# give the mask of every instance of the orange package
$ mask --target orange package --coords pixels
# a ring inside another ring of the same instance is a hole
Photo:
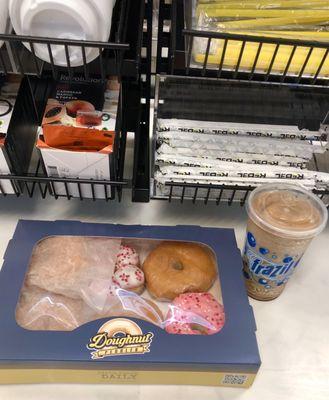
[[[99,151],[104,150],[107,148],[112,150],[115,136],[115,132],[104,130],[91,129],[60,125],[43,125],[43,132],[44,142],[47,146],[64,150],[79,151]],[[41,146],[39,142],[37,146]]]

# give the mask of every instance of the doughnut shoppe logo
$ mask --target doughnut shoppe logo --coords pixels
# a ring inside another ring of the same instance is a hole
[[[150,352],[150,348],[154,334],[151,332],[144,334],[139,326],[134,322],[130,320],[122,318],[118,318],[109,321],[102,325],[97,334],[92,337],[87,347],[91,352],[91,358],[95,360],[113,356],[143,354]]]

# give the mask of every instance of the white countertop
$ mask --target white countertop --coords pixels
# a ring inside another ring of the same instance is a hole
[[[257,335],[262,361],[262,366],[251,389],[238,389],[186,386],[144,386],[78,385],[32,385],[0,386],[0,400],[44,399],[51,400],[69,400],[76,399],[101,400],[105,399],[138,400],[186,399],[229,400],[329,400],[329,312],[328,299],[329,277],[329,227],[312,243],[295,275],[280,298],[271,302],[260,302],[251,300],[258,328]],[[245,210],[237,205],[229,207],[225,204],[218,206],[214,205],[169,203],[155,200],[149,204],[131,204],[128,192],[121,204],[116,202],[111,203],[71,200],[16,199],[12,197],[0,199],[0,252],[2,256],[14,231],[18,218],[47,220],[66,219],[105,223],[170,225],[183,224],[234,228],[240,249],[243,245],[246,219]]]

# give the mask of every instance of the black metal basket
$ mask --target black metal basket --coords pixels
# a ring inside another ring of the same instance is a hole
[[[185,22],[188,11],[189,0],[171,0],[171,2],[160,0],[159,19],[159,36],[157,57],[158,61],[157,72],[162,73],[180,75],[236,79],[269,81],[286,83],[320,85],[327,85],[329,79],[321,77],[321,70],[328,59],[329,43],[322,43],[314,41],[298,40],[272,37],[264,37],[249,35],[223,33],[194,29]],[[273,45],[273,52],[269,63],[265,70],[259,71],[257,66],[262,49],[265,45]],[[225,66],[226,54],[228,46],[233,44],[239,45],[240,50],[235,64],[228,70]],[[196,40],[204,39],[204,53],[203,62],[198,65],[193,61],[193,46]],[[298,72],[292,76],[288,73],[295,54],[301,49],[304,49],[305,57]],[[322,56],[312,76],[306,76],[305,72],[313,53],[322,49]],[[241,63],[246,49],[251,43],[255,44],[257,50],[254,53],[254,57],[250,62],[250,69],[242,68]],[[273,70],[277,55],[283,47],[291,52],[280,72]],[[210,49],[215,40],[223,48],[215,66],[209,64]]]
[[[65,197],[69,200],[73,198],[70,187],[74,184],[76,187],[79,194],[79,199],[84,201],[83,189],[86,185],[90,188],[92,194],[91,199],[96,202],[96,187],[102,187],[104,191],[104,197],[101,199],[107,201],[114,199],[112,193],[113,188],[117,189],[119,201],[121,200],[122,190],[128,183],[124,181],[112,181],[72,178],[50,178],[42,174],[41,170],[42,170],[40,162],[37,165],[35,174],[15,175],[0,175],[0,181],[5,180],[10,182],[14,190],[17,197],[26,195],[31,198],[38,192],[43,199],[50,195],[57,199],[60,197]],[[64,184],[65,190],[65,194],[58,194],[56,188],[56,184]],[[0,182],[0,193],[3,197],[8,195]]]
[[[108,201],[117,198],[120,202],[123,188],[131,186],[131,182],[123,179],[127,132],[135,132],[135,157],[143,151],[143,142],[148,135],[150,95],[150,78],[153,0],[118,0],[115,7],[110,42],[95,42],[24,36],[18,36],[13,33],[0,35],[0,40],[6,43],[0,50],[0,82],[6,80],[6,76],[11,73],[23,75],[25,82],[21,98],[25,99],[21,107],[25,124],[30,124],[29,129],[34,129],[29,116],[34,115],[36,125],[40,125],[43,109],[38,108],[38,94],[43,79],[58,80],[64,78],[69,81],[82,80],[92,83],[93,79],[104,80],[111,76],[116,76],[121,82],[121,90],[117,120],[116,137],[114,151],[113,174],[111,180],[102,180],[71,178],[47,177],[40,156],[36,152],[29,163],[27,172],[5,175],[0,175],[0,182],[10,182],[13,190],[8,190],[0,183],[0,194],[4,196],[14,193],[18,198],[25,195],[32,197],[38,193],[44,198],[50,195],[56,199],[60,197],[85,199],[84,188],[88,187],[90,194],[87,198],[97,199],[96,190],[103,190],[102,200]],[[67,64],[63,67],[56,66],[53,59],[52,49],[56,45],[64,46]],[[71,46],[82,48],[83,65],[79,67],[70,66],[69,50]],[[139,201],[143,194],[141,187],[146,182],[140,182],[137,168],[136,167],[132,183],[133,187],[134,200]],[[38,59],[34,47],[38,43],[47,45],[50,63]],[[87,64],[86,51],[87,47],[97,48],[100,55],[92,62]],[[65,188],[58,193],[57,185]],[[31,51],[27,50],[23,43],[28,44]],[[72,187],[77,195],[73,196]]]
[[[172,75],[158,75],[156,83],[154,126],[154,132],[158,118],[212,121],[235,122],[296,126],[300,128],[315,131],[327,124],[326,118],[329,107],[329,91],[327,87],[319,86],[307,86],[271,83],[206,78]],[[225,184],[220,182],[215,184],[194,182],[183,182],[179,180],[172,179],[165,182],[166,192],[158,194],[156,189],[155,180],[151,179],[151,186],[152,197],[158,199],[183,202],[187,201],[219,204],[225,201],[229,206],[236,202],[244,205],[250,193],[256,187],[245,183],[239,185]],[[329,151],[325,151],[322,156],[314,155],[309,164],[310,168],[315,171],[329,172]],[[312,190],[329,206],[329,189],[322,189]],[[154,135],[150,146],[153,155],[158,147]],[[154,157],[151,157],[151,174],[153,179],[156,168]],[[324,133],[320,140],[326,140],[327,135]],[[244,110],[241,114],[240,110],[238,105]],[[318,141],[317,144],[324,144]]]

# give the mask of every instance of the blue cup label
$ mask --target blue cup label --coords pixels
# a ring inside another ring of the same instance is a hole
[[[261,285],[266,289],[270,289],[285,284],[293,273],[300,260],[301,256],[295,257],[288,254],[284,255],[283,259],[279,259],[277,255],[269,249],[264,247],[259,247],[255,238],[251,232],[247,232],[247,238],[244,250],[244,275],[246,279],[250,279]]]

